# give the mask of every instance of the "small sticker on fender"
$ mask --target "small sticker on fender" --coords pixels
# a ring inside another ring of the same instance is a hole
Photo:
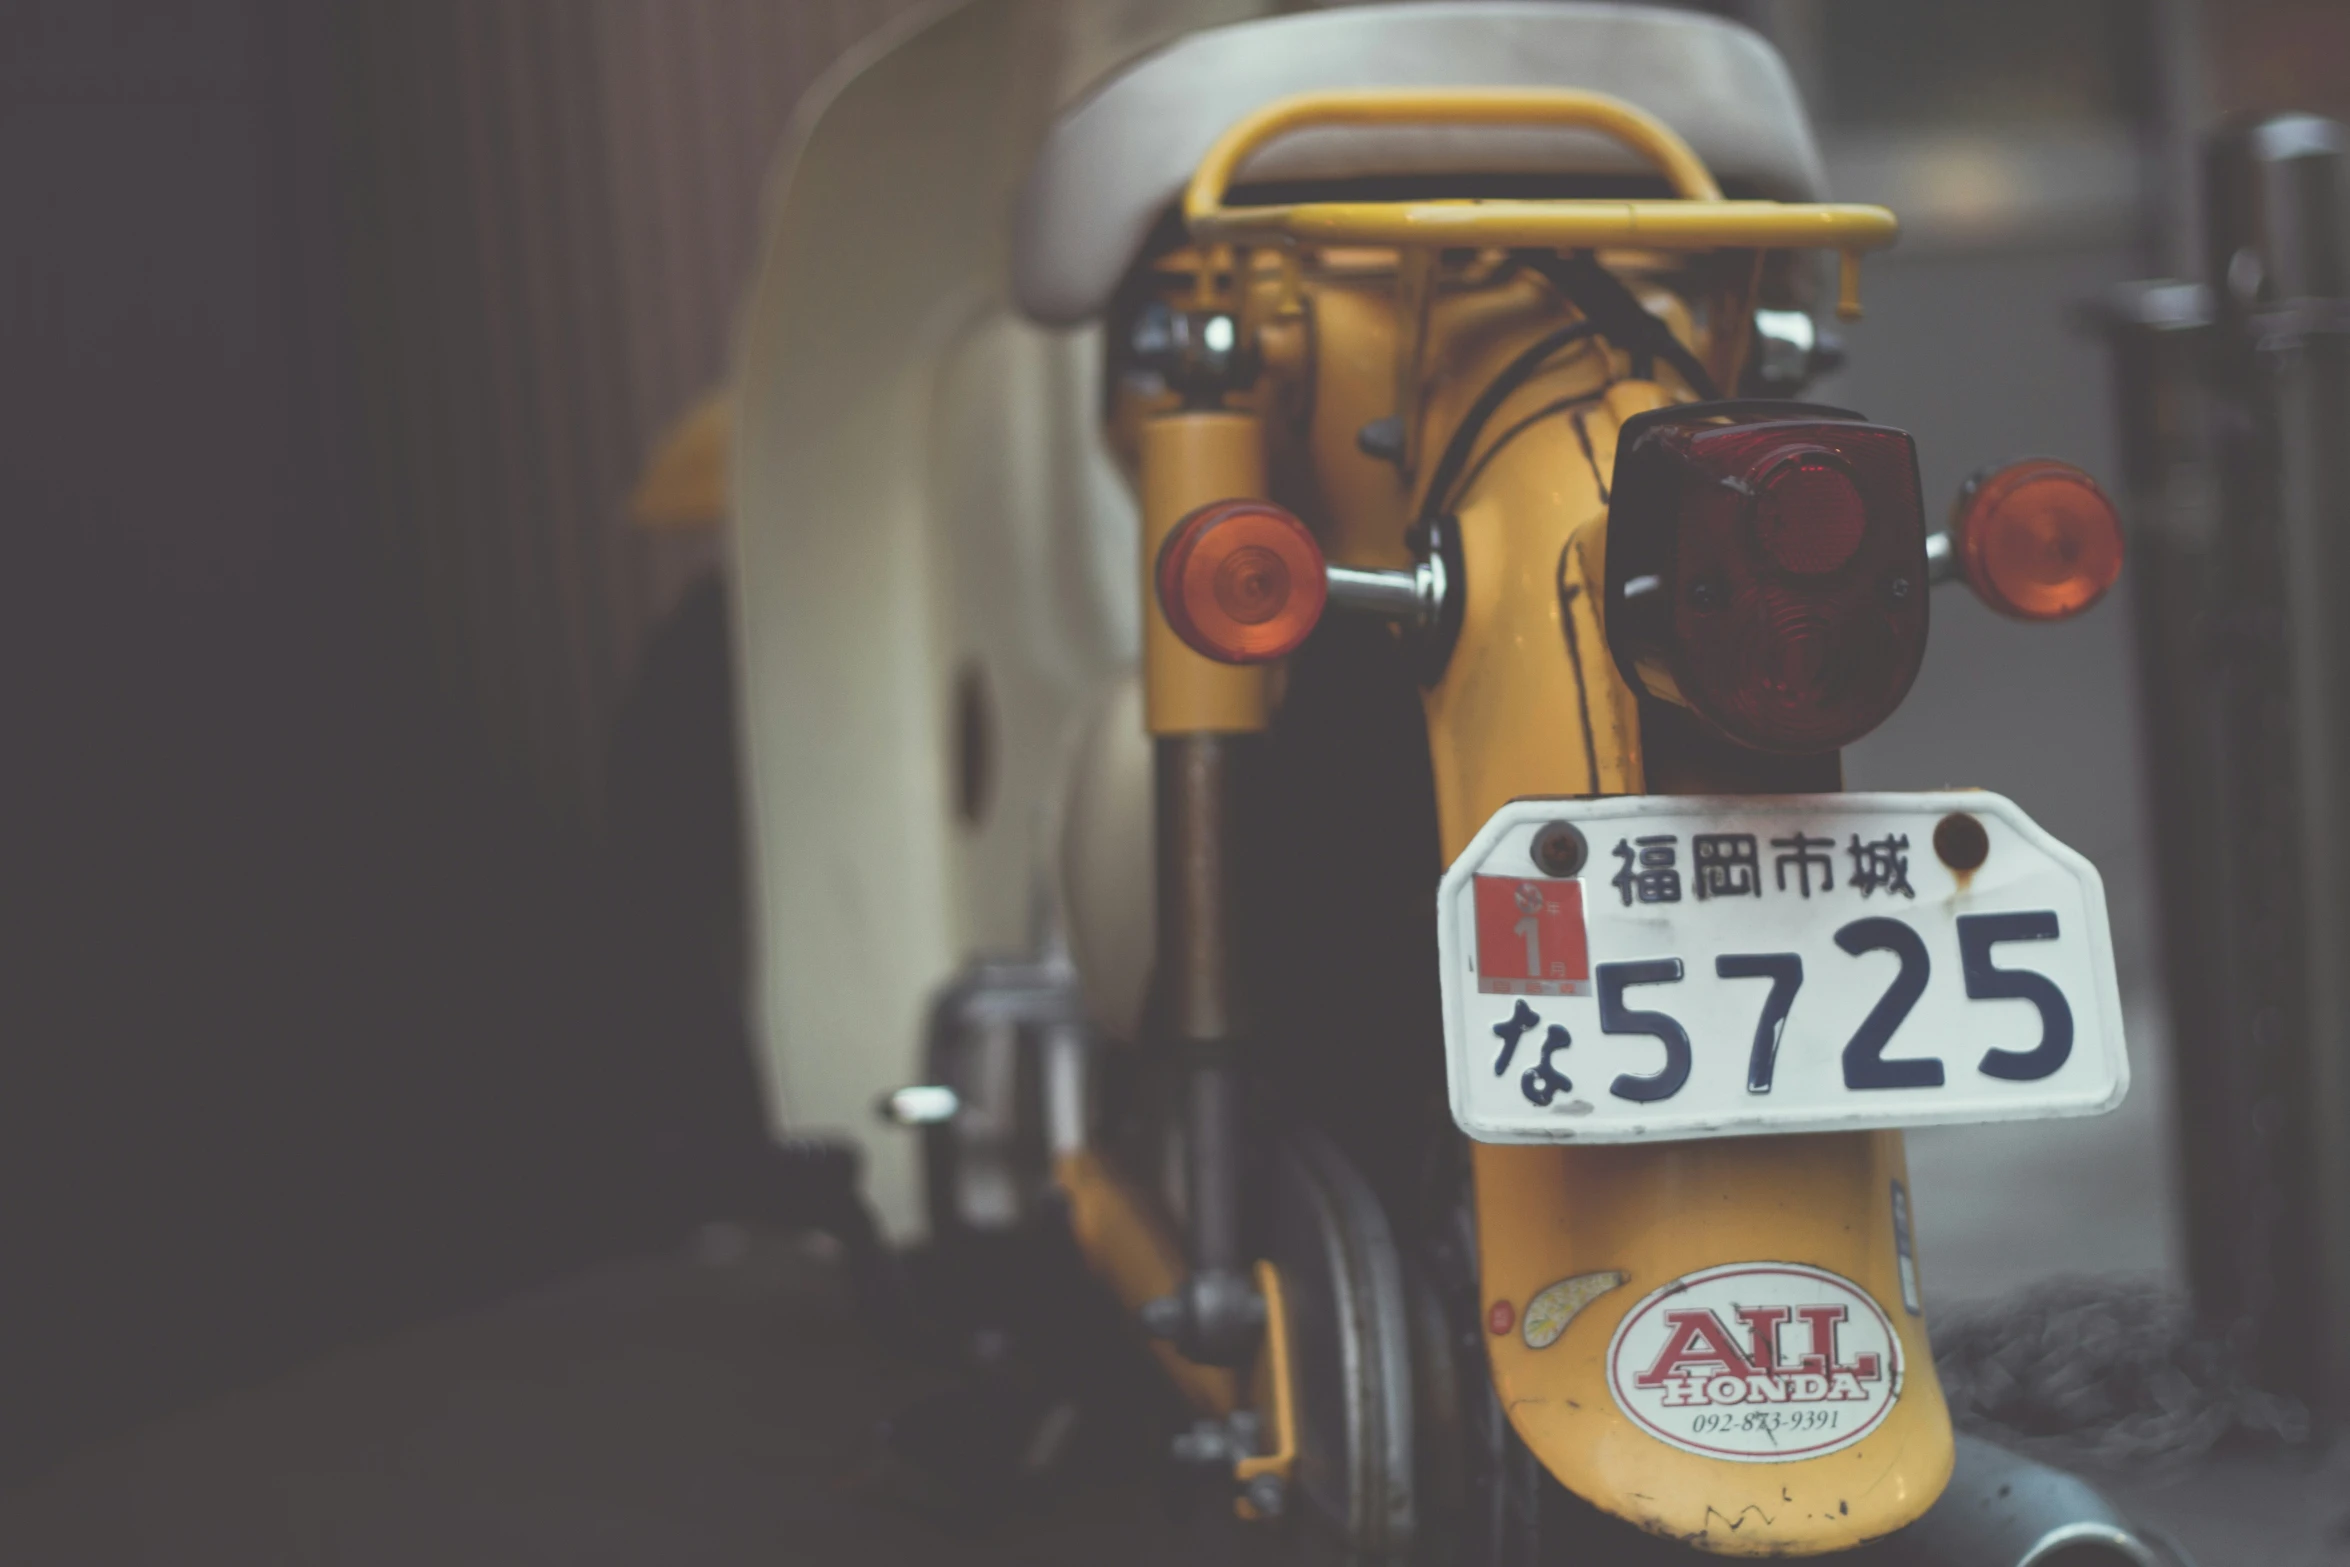
[[[1529,1300],[1523,1319],[1522,1339],[1530,1349],[1542,1350],[1557,1342],[1577,1315],[1592,1301],[1622,1285],[1628,1277],[1624,1272],[1609,1270],[1574,1276],[1546,1286]]]
[[[1900,1341],[1887,1314],[1861,1286],[1826,1270],[1795,1263],[1751,1262],[1713,1268],[1672,1281],[1639,1302],[1623,1318],[1608,1349],[1607,1372],[1610,1391],[1627,1416],[1651,1435],[1676,1448],[1710,1457],[1747,1462],[1782,1462],[1821,1456],[1858,1442],[1881,1423],[1901,1394],[1903,1371]]]
[[[1908,1198],[1904,1184],[1898,1179],[1891,1182],[1891,1208],[1902,1302],[1906,1311],[1913,1316],[1923,1315],[1914,1248]]]

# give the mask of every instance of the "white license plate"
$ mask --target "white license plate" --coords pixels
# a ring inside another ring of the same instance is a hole
[[[2111,1110],[2127,1092],[2128,1070],[2102,882],[2095,868],[2002,797],[1978,790],[1931,793],[1750,797],[1675,796],[1515,801],[1496,814],[1444,876],[1438,900],[1449,1089],[1454,1117],[1467,1135],[1486,1142],[1631,1141],[2085,1115]]]

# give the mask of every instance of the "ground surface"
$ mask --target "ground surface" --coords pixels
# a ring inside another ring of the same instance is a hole
[[[942,1379],[890,1353],[861,1330],[835,1269],[800,1243],[727,1231],[693,1254],[613,1264],[525,1298],[368,1347],[90,1453],[0,1503],[0,1563],[246,1564],[250,1567],[620,1567],[712,1567],[740,1563],[1092,1563],[1114,1542],[1119,1560],[1151,1566],[1188,1560],[1152,1495],[1118,1490],[1084,1494],[987,1539],[956,1538],[881,1493],[881,1422]]]
[[[237,1563],[257,1567],[498,1567],[813,1563],[1165,1563],[1240,1560],[1230,1540],[1197,1557],[1156,1497],[1137,1487],[1087,1492],[980,1540],[953,1537],[880,1492],[880,1421],[939,1382],[863,1332],[832,1268],[801,1243],[725,1230],[693,1252],[611,1265],[523,1299],[369,1347],[97,1451],[0,1503],[0,1563]],[[2303,1459],[2223,1462],[2113,1487],[2196,1550],[2204,1567],[2255,1561],[2273,1567],[2350,1562],[2350,1467]]]

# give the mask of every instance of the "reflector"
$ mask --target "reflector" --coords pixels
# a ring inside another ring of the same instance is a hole
[[[2088,474],[2071,465],[2050,459],[2030,459],[1975,477],[1962,492],[1950,529],[1966,579],[1979,597],[1996,609],[2022,619],[2055,620],[2078,614],[2095,603],[2119,576],[2125,554],[2116,509]]]
[[[1156,594],[1171,628],[1192,649],[1219,662],[1242,664],[1275,661],[1295,650],[1318,622],[1327,598],[1324,557],[1310,532],[1292,513],[1262,500],[1229,500],[1202,507],[1182,519],[1170,532],[1156,565]]]
[[[1628,420],[1619,437],[1608,527],[1606,620],[1611,648],[1627,681],[1652,696],[1689,708],[1727,738],[1754,749],[1797,756],[1830,752],[1870,731],[1900,704],[1922,663],[1927,625],[1925,535],[1913,444],[1907,435],[1843,410],[1779,402],[1723,402],[1662,409]]]

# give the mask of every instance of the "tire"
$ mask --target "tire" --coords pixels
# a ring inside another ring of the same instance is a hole
[[[1677,1567],[1720,1558],[1651,1534],[1602,1511],[1560,1485],[1512,1429],[1496,1395],[1486,1354],[1474,1218],[1464,1169],[1440,1178],[1412,1258],[1422,1319],[1416,1336],[1421,1350],[1418,1444],[1422,1452],[1427,1531],[1439,1544],[1435,1559],[1463,1567]]]
[[[1299,1447],[1296,1490],[1306,1512],[1354,1553],[1401,1556],[1417,1537],[1411,1327],[1402,1259],[1386,1214],[1366,1181],[1326,1138],[1309,1128],[1286,1134],[1276,1149],[1269,1255],[1280,1272],[1289,1312],[1297,1402]]]

